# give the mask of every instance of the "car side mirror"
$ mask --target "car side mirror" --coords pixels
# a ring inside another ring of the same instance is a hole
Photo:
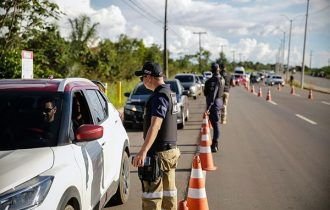
[[[130,92],[125,92],[124,95],[125,97],[129,97],[130,96]]]
[[[96,125],[90,124],[83,124],[77,129],[76,134],[76,141],[79,142],[92,141],[100,138],[103,137],[103,126]]]

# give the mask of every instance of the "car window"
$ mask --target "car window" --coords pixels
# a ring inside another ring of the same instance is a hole
[[[58,141],[58,133],[60,126],[61,114],[63,95],[61,94],[50,92],[31,92],[6,92],[0,92],[0,150],[10,150],[43,147],[56,146]]]
[[[165,81],[165,83],[170,85],[170,89],[177,94],[179,94],[179,91],[178,86],[177,86],[175,81]]]
[[[86,92],[87,96],[90,100],[91,104],[92,103],[90,108],[91,108],[92,113],[95,119],[96,119],[96,123],[99,124],[103,121],[105,120],[106,116],[105,110],[104,109],[99,98],[98,93],[97,95],[97,90],[87,90]]]
[[[148,95],[152,94],[152,91],[148,89],[143,85],[140,85],[134,90],[133,95]]]
[[[174,77],[179,80],[179,81],[184,83],[185,82],[194,82],[194,76],[190,75],[178,75]]]
[[[81,91],[77,91],[73,93],[72,104],[72,111],[71,118],[73,131],[75,132],[81,125],[86,124],[93,124],[93,121],[91,117],[91,114],[88,107],[87,102],[82,92]]]

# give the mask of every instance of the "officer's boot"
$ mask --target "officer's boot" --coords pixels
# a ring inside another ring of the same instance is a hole
[[[212,142],[211,148],[211,152],[213,153],[216,153],[218,150],[218,142]]]

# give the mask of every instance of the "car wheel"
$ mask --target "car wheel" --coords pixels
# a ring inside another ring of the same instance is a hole
[[[193,99],[196,100],[197,98],[197,96],[193,96]]]
[[[119,205],[122,204],[123,204],[127,201],[129,196],[130,182],[130,176],[129,159],[128,155],[124,150],[122,158],[121,171],[120,169],[119,183],[116,194],[113,197],[113,198],[109,201]]]
[[[75,209],[71,204],[67,204],[64,208],[64,210],[75,210]]]

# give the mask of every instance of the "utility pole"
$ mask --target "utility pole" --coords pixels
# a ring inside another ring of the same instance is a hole
[[[220,45],[221,47],[221,53],[223,53],[223,48],[227,45]]]
[[[235,63],[235,50],[232,50],[233,56],[233,63]]]
[[[313,51],[311,49],[310,54],[310,64],[309,65],[311,71],[312,69],[312,61]]]
[[[163,66],[165,67],[163,67],[166,74],[166,77],[169,78],[168,65],[167,47],[167,0],[165,0],[165,13],[164,30],[164,44],[163,61]]]
[[[306,40],[307,28],[308,14],[309,4],[309,0],[307,0],[307,8],[306,15],[305,28],[304,37],[303,52],[302,66],[301,79],[301,89],[303,89],[304,85],[304,78],[305,62],[305,54]]]
[[[199,36],[199,71],[202,72],[201,63],[201,53],[202,49],[201,44],[201,36],[202,34],[206,34],[206,32],[193,32],[193,34],[198,34]]]
[[[289,65],[290,53],[291,39],[292,25],[292,21],[294,20],[290,19],[290,23],[289,38],[288,49],[287,64],[286,79],[287,81],[288,79]]]
[[[239,53],[239,62],[241,62],[242,53]]]

